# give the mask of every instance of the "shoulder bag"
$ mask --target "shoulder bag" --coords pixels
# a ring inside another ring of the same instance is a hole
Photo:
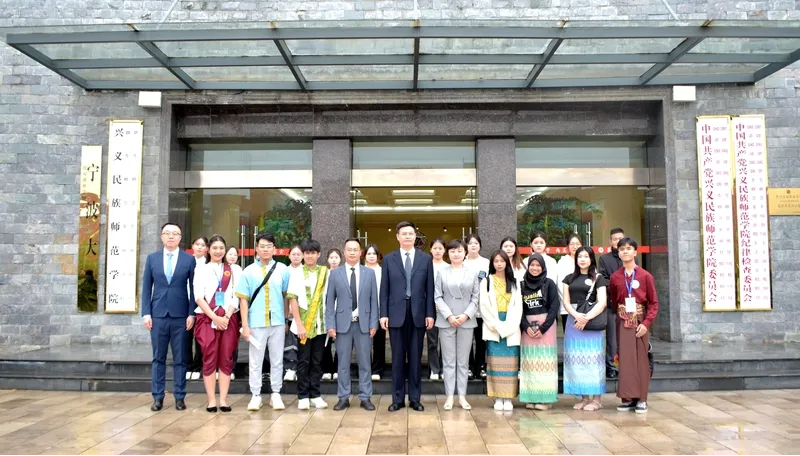
[[[600,276],[598,273],[584,301],[578,304],[576,311],[582,314],[587,314],[592,311],[597,302],[595,297],[595,302],[591,302],[591,297],[595,289],[595,284]],[[596,331],[602,331],[606,329],[608,317],[605,311],[599,315],[588,321],[583,330]]]

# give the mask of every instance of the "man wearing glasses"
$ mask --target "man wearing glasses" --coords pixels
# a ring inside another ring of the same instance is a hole
[[[186,380],[187,361],[185,357],[186,331],[192,330],[195,321],[194,312],[196,305],[194,298],[192,287],[196,262],[193,256],[178,249],[181,238],[181,229],[175,223],[165,223],[161,229],[161,239],[164,246],[163,250],[147,255],[141,293],[142,313],[145,328],[150,332],[153,350],[152,373],[152,393],[154,400],[151,411],[160,411],[163,407],[166,383],[166,360],[168,348],[171,345],[174,363],[174,386],[175,408],[180,411],[185,410]]]
[[[236,289],[236,295],[240,300],[240,313],[242,325],[242,336],[250,343],[249,352],[249,381],[252,397],[248,405],[248,411],[258,411],[262,406],[261,392],[262,384],[262,367],[265,351],[269,349],[271,392],[270,404],[273,409],[282,411],[285,407],[280,395],[283,378],[283,359],[286,319],[285,300],[290,275],[287,266],[274,260],[275,240],[273,234],[265,233],[257,236],[256,241],[257,260],[243,271],[242,278]]]

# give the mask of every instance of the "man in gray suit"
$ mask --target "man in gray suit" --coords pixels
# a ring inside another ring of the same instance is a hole
[[[351,238],[346,241],[344,250],[345,264],[331,271],[326,301],[325,322],[329,337],[336,340],[338,359],[338,394],[339,400],[333,409],[339,411],[349,407],[350,385],[350,365],[352,349],[355,346],[359,375],[359,396],[361,407],[369,411],[376,410],[370,399],[372,392],[371,369],[371,357],[372,339],[377,331],[379,314],[377,281],[373,270],[359,264],[362,249],[359,239]]]

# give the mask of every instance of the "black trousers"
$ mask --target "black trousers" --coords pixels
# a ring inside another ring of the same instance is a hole
[[[298,399],[308,399],[321,397],[320,385],[322,373],[322,361],[325,344],[326,335],[323,334],[307,340],[305,344],[298,344],[297,379]]]
[[[187,372],[198,372],[202,370],[202,350],[194,335],[194,331],[192,330],[186,333],[187,340],[185,345],[186,349]],[[194,346],[194,354],[192,349]]]
[[[379,328],[376,333],[373,339],[372,372],[373,375],[381,375],[386,366],[386,331]]]
[[[428,364],[430,369],[430,373],[441,375],[442,373],[442,360],[441,353],[439,349],[439,328],[435,326],[431,329],[426,331]]]
[[[482,370],[485,370],[486,364],[486,343],[482,337],[482,325],[483,321],[482,318],[476,318],[477,326],[474,331],[475,347],[470,353],[470,369],[475,376],[478,376]]]
[[[334,355],[333,353],[334,341],[330,340],[327,346],[323,347],[322,362],[322,372],[325,374],[333,374],[338,372],[338,354]]]
[[[561,316],[562,330],[565,334],[566,329],[567,321],[569,314],[564,314],[562,315]]]

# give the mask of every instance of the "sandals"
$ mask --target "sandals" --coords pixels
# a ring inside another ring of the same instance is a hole
[[[590,404],[590,400],[583,398],[580,402],[576,403],[573,407],[574,410],[584,410],[586,406]]]
[[[596,411],[602,408],[602,404],[598,401],[597,400],[593,400],[583,407],[584,412],[585,411]]]

